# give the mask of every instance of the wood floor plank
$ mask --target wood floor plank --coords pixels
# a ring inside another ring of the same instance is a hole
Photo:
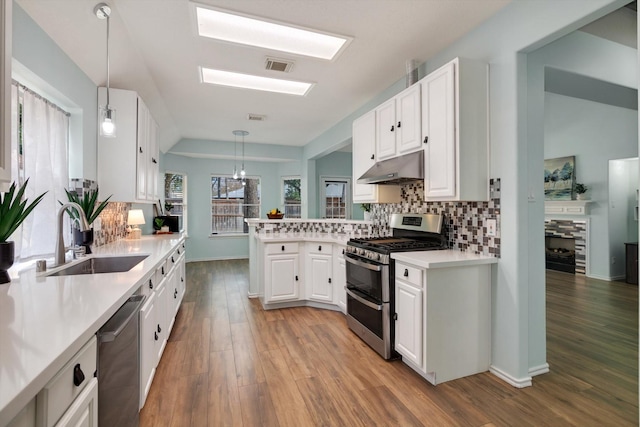
[[[140,426],[367,426],[553,426],[638,426],[638,287],[619,282],[608,282],[560,273],[546,272],[547,309],[546,313],[548,373],[533,378],[533,387],[516,389],[488,372],[433,386],[400,361],[385,361],[349,330],[341,313],[306,307],[264,311],[258,299],[248,299],[248,264],[246,260],[188,263],[187,268],[187,290],[140,419]]]

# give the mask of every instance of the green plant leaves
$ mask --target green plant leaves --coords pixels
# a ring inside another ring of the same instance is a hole
[[[14,181],[8,191],[0,196],[0,242],[5,242],[21,224],[43,198],[46,192],[37,197],[32,203],[27,206],[28,199],[22,200],[29,180],[27,179],[22,187],[21,186],[16,194],[16,184]]]
[[[69,201],[76,203],[83,209],[86,218],[89,224],[92,224],[106,207],[111,196],[108,197],[96,207],[99,191],[97,190],[89,190],[84,197],[79,197],[75,192],[71,192],[65,189],[66,194]],[[79,214],[75,208],[67,208],[67,212],[73,220],[79,220]],[[64,204],[59,201],[60,205]]]

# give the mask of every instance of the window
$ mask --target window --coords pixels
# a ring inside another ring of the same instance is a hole
[[[350,195],[351,181],[349,178],[335,178],[321,177],[321,189],[320,193],[321,201],[320,206],[322,218],[338,218],[342,219],[351,218],[351,193]]]
[[[11,164],[12,179],[21,185],[29,178],[29,183],[24,196],[30,200],[47,191],[45,196],[12,237],[15,242],[15,255],[22,260],[52,255],[56,236],[56,215],[59,209],[58,200],[65,202],[68,198],[63,190],[69,186],[68,148],[69,138],[69,114],[39,94],[19,83],[14,81],[11,88],[12,118]],[[64,215],[64,235],[67,245],[71,242],[70,226],[68,216]]]
[[[282,193],[285,218],[301,218],[301,179],[298,177],[284,177],[283,180]]]
[[[234,179],[229,176],[211,176],[211,185],[212,223],[211,231],[213,235],[248,233],[248,227],[244,220],[246,218],[259,218],[260,214],[260,179],[256,178]]]
[[[181,230],[187,232],[187,176],[181,173],[167,172],[165,173],[164,188],[164,195],[165,205],[170,204],[173,206],[169,214],[180,217],[179,222],[181,225]]]

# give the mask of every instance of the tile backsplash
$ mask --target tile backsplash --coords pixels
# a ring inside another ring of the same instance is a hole
[[[498,257],[500,256],[500,199],[494,199],[487,202],[424,202],[424,188],[422,180],[401,186],[401,203],[389,204],[374,204],[372,209],[374,225],[373,230],[373,235],[390,235],[389,218],[391,213],[430,213],[443,214],[445,218],[445,231],[449,247],[453,249]],[[487,219],[495,219],[497,223],[496,236],[489,236],[487,232]]]
[[[101,213],[99,217],[101,222],[101,230],[94,232],[94,241],[93,246],[98,247],[127,237],[126,231],[128,214],[131,204],[122,202],[109,202],[107,206]],[[86,192],[97,188],[97,184],[95,181],[80,179],[71,179],[69,190],[74,191],[81,196]]]

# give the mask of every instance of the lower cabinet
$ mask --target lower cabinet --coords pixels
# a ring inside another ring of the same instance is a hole
[[[395,291],[396,295],[395,310],[395,350],[401,354],[404,362],[434,385],[447,381],[482,372],[487,371],[490,365],[491,345],[491,265],[474,265],[426,269],[397,261],[395,271]]]
[[[332,245],[324,243],[308,243],[306,246],[306,257],[305,261],[306,275],[307,279],[305,285],[307,292],[307,299],[315,301],[333,303],[332,263],[333,263]]]
[[[346,267],[344,255],[345,251],[345,246],[341,245],[333,245],[333,280],[334,284],[333,288],[334,296],[334,304],[338,306],[341,311],[346,315],[346,292],[345,288],[346,284]]]
[[[140,344],[140,374],[141,378],[140,385],[140,409],[144,406],[155,372],[157,362],[156,343],[159,339],[156,327],[157,323],[156,316],[156,295],[154,291],[147,299],[140,311]]]
[[[294,301],[300,299],[300,286],[301,280],[299,268],[299,262],[298,243],[291,243],[281,244],[265,244],[265,275],[264,279],[265,289],[265,303],[278,302]]]
[[[79,396],[77,397],[72,405],[56,425],[56,427],[98,427],[98,382],[96,378],[92,378]]]

